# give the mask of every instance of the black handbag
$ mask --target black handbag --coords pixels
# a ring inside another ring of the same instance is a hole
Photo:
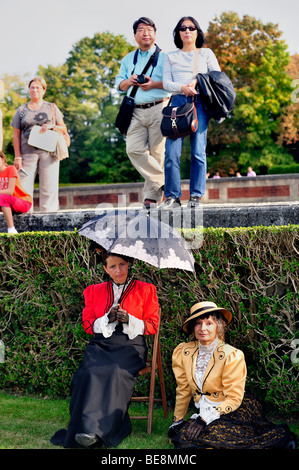
[[[125,96],[120,106],[115,122],[115,127],[118,128],[121,133],[125,135],[127,134],[127,131],[131,122],[132,117],[134,109],[134,100],[135,99],[130,96]]]
[[[197,131],[198,125],[198,120],[196,106],[194,100],[192,102],[188,102],[183,105],[179,106],[173,106],[169,105],[163,108],[162,115],[163,115],[160,128],[163,136],[175,139],[189,135]]]
[[[119,129],[120,132],[124,135],[126,135],[132,119],[134,108],[134,98],[138,89],[138,85],[134,85],[132,89],[130,95],[126,95],[123,99],[118,113],[116,117],[115,123],[115,127]],[[142,72],[142,74],[145,74],[149,68],[152,63],[154,69],[156,65],[158,60],[158,56],[161,50],[156,44],[156,48]],[[138,48],[135,53],[134,60],[133,62],[134,64],[134,69],[137,62]],[[132,75],[134,70],[133,68]]]
[[[180,107],[171,106],[171,98],[168,106],[164,107],[162,111],[162,115],[163,115],[160,127],[163,136],[175,139],[189,135],[197,131],[198,125],[198,120],[196,107],[195,102],[193,97],[192,103],[188,102]],[[199,49],[196,48],[193,61],[193,76],[196,76],[197,69],[198,63]]]

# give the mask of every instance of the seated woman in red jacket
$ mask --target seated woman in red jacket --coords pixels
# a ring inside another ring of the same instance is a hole
[[[155,285],[129,278],[129,263],[127,258],[117,255],[106,253],[103,257],[104,269],[112,279],[106,282],[89,286],[84,290],[85,306],[83,313],[83,327],[87,333],[93,335],[86,348],[82,362],[75,374],[72,383],[72,396],[70,404],[70,422],[67,430],[60,430],[52,437],[51,442],[56,445],[61,445],[65,447],[92,446],[103,446],[116,447],[131,431],[131,423],[128,413],[128,409],[139,371],[146,365],[147,351],[144,335],[153,334],[157,331],[159,319],[159,307]]]

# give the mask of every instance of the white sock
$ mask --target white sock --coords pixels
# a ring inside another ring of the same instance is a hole
[[[17,233],[18,233],[16,229],[14,228],[16,227],[9,227],[8,229],[8,233],[14,233],[12,234]]]

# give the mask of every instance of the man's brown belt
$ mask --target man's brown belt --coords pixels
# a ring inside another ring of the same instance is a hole
[[[170,98],[165,98],[165,99],[142,104],[138,104],[133,107],[143,109],[151,108],[151,107],[161,103],[169,99]]]

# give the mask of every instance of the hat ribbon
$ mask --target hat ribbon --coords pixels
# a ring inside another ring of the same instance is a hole
[[[196,314],[197,313],[204,311],[209,310],[212,308],[213,309],[217,309],[217,308],[210,306],[208,307],[202,307],[198,309],[194,312],[193,311],[192,316]]]

